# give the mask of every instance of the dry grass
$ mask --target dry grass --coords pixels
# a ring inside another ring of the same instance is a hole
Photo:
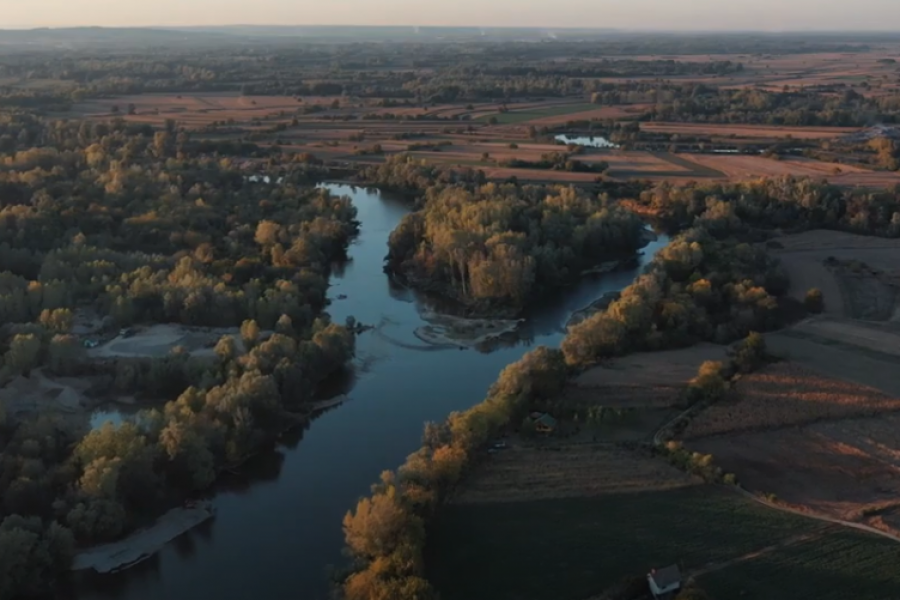
[[[684,433],[686,439],[805,424],[822,420],[874,415],[885,412],[900,410],[900,397],[892,397],[873,388],[825,377],[796,364],[788,362],[770,366],[764,370],[741,379],[731,400],[719,403],[700,413],[690,424]]]
[[[514,502],[558,498],[590,497],[616,493],[669,490],[698,483],[689,476],[661,460],[632,451],[607,445],[571,444],[557,449],[530,447],[514,447],[492,456],[487,463],[479,467],[467,480],[454,503]]]

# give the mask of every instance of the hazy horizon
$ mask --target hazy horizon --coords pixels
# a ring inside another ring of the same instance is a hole
[[[852,5],[844,4],[824,5],[814,0],[735,0],[727,4],[717,0],[689,0],[678,4],[665,0],[630,0],[626,5],[617,0],[558,0],[550,6],[528,0],[457,0],[451,3],[428,3],[418,0],[330,0],[312,3],[308,0],[257,0],[251,4],[243,0],[160,0],[142,4],[110,3],[105,0],[33,0],[4,7],[0,28],[78,27],[85,26],[128,27],[227,26],[231,25],[410,26],[578,28],[613,28],[631,30],[683,31],[867,31],[888,32],[900,28],[900,3],[895,0],[859,0]]]

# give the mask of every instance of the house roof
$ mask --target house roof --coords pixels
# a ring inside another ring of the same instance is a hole
[[[681,575],[679,567],[676,565],[672,565],[661,569],[654,569],[650,574],[656,584],[659,588],[664,589],[674,584],[681,582]]]
[[[548,414],[544,414],[538,418],[535,422],[544,425],[548,427],[557,427],[557,420]]]

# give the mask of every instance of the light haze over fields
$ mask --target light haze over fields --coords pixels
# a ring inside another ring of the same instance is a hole
[[[433,0],[235,0],[154,0],[150,2],[113,2],[105,0],[0,0],[0,28],[92,26],[170,26],[252,24],[333,25],[402,25],[564,27],[582,27],[671,30],[866,30],[887,31],[900,29],[900,0],[856,0],[852,2],[817,0],[586,0],[453,0],[449,2]]]

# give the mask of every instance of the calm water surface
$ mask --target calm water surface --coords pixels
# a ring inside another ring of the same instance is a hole
[[[558,346],[564,336],[564,325],[571,314],[608,292],[622,289],[633,281],[638,268],[586,279],[531,315],[519,339],[493,352],[428,347],[413,335],[416,328],[426,324],[419,315],[423,304],[415,294],[391,284],[382,270],[389,234],[408,209],[405,204],[378,192],[329,184],[332,193],[350,196],[358,209],[362,232],[349,251],[351,262],[334,272],[329,296],[333,301],[329,311],[337,323],[352,315],[360,322],[379,327],[359,337],[356,376],[349,393],[350,401],[316,419],[306,431],[292,433],[276,448],[249,466],[246,473],[223,482],[215,495],[217,518],[169,545],[157,556],[128,571],[83,582],[75,596],[78,600],[245,600],[322,600],[328,593],[327,565],[343,563],[341,519],[385,469],[394,469],[419,446],[424,422],[441,420],[453,410],[463,410],[481,401],[503,368],[537,345]],[[669,240],[663,236],[644,250],[641,266]],[[107,414],[97,416],[98,421],[110,418]]]

